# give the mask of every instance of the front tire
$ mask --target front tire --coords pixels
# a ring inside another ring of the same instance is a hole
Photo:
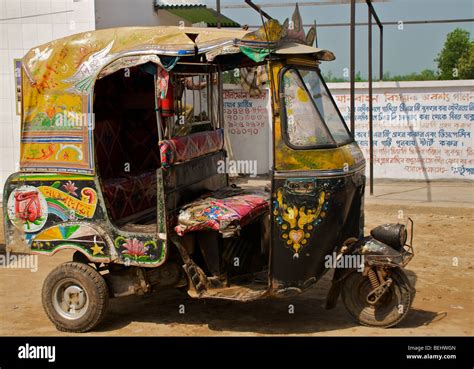
[[[414,290],[405,274],[401,268],[392,268],[389,273],[388,277],[392,279],[392,283],[390,287],[375,305],[372,305],[367,302],[367,294],[372,291],[372,287],[368,278],[360,273],[355,272],[349,275],[344,281],[342,289],[342,300],[346,309],[355,321],[364,326],[386,328],[394,326],[401,322],[407,314],[412,302],[414,295]]]
[[[108,304],[108,289],[104,278],[91,266],[78,262],[67,262],[54,269],[47,277],[43,285],[42,294],[42,299],[43,307],[48,317],[58,330],[63,331],[80,333],[89,331],[98,325],[105,315]]]

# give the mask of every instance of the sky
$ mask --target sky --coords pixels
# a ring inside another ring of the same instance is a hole
[[[474,22],[463,23],[404,25],[401,31],[397,25],[384,27],[384,73],[389,72],[391,76],[416,72],[420,72],[425,69],[437,70],[435,59],[443,47],[446,35],[457,27],[465,29],[471,33],[471,39],[474,39]],[[379,17],[382,22],[416,20],[460,19],[474,18],[474,0],[391,0],[393,1],[374,2],[374,7]],[[334,76],[343,77],[344,69],[350,66],[349,52],[350,42],[349,27],[319,27],[318,32],[318,46],[333,51],[336,56],[336,60],[332,62],[323,62],[321,69],[326,73],[330,70]],[[302,6],[307,0],[298,1],[304,24],[313,23],[316,19],[317,24],[332,23],[350,23],[350,4],[334,5]],[[231,9],[224,6],[234,4],[242,4],[244,0],[221,0],[222,13],[241,24],[257,25],[261,23],[259,14],[251,8]],[[359,26],[356,30],[356,71],[360,71],[363,77],[367,76],[368,48],[367,27]],[[266,12],[282,23],[284,19],[291,16],[295,5],[282,8],[262,7]],[[374,78],[378,78],[379,64],[379,38],[378,27],[373,27],[373,60]],[[367,22],[368,14],[366,3],[356,4],[356,22]],[[255,0],[255,4],[286,4],[296,2],[291,0]],[[215,8],[215,0],[201,0],[199,2]]]

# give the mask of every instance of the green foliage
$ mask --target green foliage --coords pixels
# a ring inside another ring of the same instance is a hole
[[[240,77],[236,76],[235,70],[230,70],[222,73],[222,79],[224,84],[240,84]]]
[[[390,76],[389,72],[384,73],[383,78],[384,81],[418,81],[437,80],[438,76],[435,71],[429,69],[425,69],[419,73],[413,73],[405,75],[400,75]],[[341,78],[333,76],[332,72],[330,71],[323,75],[326,82],[348,82],[351,81],[347,78]],[[367,82],[368,80],[361,77],[360,71],[356,73],[355,80],[357,82]],[[377,78],[373,78],[373,82],[378,82],[378,76]]]
[[[415,72],[410,74],[404,75],[396,75],[391,77],[389,73],[388,72],[384,74],[383,79],[383,80],[388,81],[422,81],[437,80],[438,76],[435,71],[428,69],[426,69],[418,73]]]
[[[339,77],[334,76],[331,70],[330,70],[326,73],[322,73],[323,75],[324,80],[327,82],[349,82],[350,80],[349,78],[345,78]],[[361,77],[361,73],[362,72],[358,71],[355,76],[355,82],[362,82],[367,81]]]
[[[438,64],[438,72],[428,69],[423,70],[419,73],[414,72],[409,74],[390,76],[389,72],[384,73],[383,78],[384,81],[418,81],[463,79],[474,79],[474,42],[470,40],[470,32],[456,27],[454,31],[448,34],[443,48],[435,60]],[[334,76],[332,72],[328,71],[327,73],[323,73],[326,82],[350,82],[350,78],[346,78]],[[361,78],[360,70],[355,77],[355,82],[365,82],[368,80]],[[373,81],[378,81],[378,75],[373,79]]]
[[[457,27],[454,31],[448,34],[443,48],[435,61],[438,63],[439,79],[445,80],[460,79],[459,66],[459,62],[465,58],[469,59],[470,47],[470,34],[468,31],[458,28]]]
[[[459,74],[459,78],[464,79],[474,79],[474,42],[470,43],[469,53],[468,53],[464,55],[459,59],[458,66]]]
[[[347,79],[334,76],[331,70],[330,70],[326,73],[322,72],[324,80],[327,82],[346,82],[349,80]]]

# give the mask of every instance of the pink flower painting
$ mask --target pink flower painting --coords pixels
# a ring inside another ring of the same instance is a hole
[[[135,238],[131,239],[126,239],[124,243],[121,245],[126,249],[121,253],[129,256],[137,258],[137,257],[142,256],[146,254],[146,250],[144,246],[144,243],[140,241]]]

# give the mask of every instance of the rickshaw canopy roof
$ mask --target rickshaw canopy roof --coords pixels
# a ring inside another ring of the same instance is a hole
[[[310,31],[306,36],[301,22],[296,22],[294,17],[295,29],[286,22],[282,25],[273,20],[268,21],[265,26],[253,32],[243,30],[182,27],[128,27],[91,31],[65,37],[31,49],[23,59],[22,105],[21,157],[20,164],[21,170],[54,171],[93,174],[94,170],[93,136],[92,138],[94,87],[95,81],[118,70],[151,62],[168,71],[181,61],[205,54],[208,63],[222,55],[237,55],[237,60],[244,55],[255,62],[261,62],[271,54],[305,54],[321,60],[331,60],[335,58],[331,52],[312,47],[315,33]]]
[[[274,31],[276,23],[267,25],[267,31],[272,34],[262,36],[262,29],[255,32],[236,29],[221,29],[198,27],[161,26],[153,27],[124,27],[99,30],[81,33],[61,38],[31,49],[24,57],[23,64],[27,75],[32,83],[37,80],[36,76],[57,60],[61,60],[62,70],[67,69],[69,73],[82,69],[86,74],[93,74],[112,61],[124,56],[134,56],[143,54],[172,57],[179,57],[192,56],[198,54],[207,54],[209,60],[221,54],[230,54],[244,51],[251,59],[253,55],[267,54],[274,52],[281,54],[288,50],[290,54],[298,53],[303,54],[315,54],[318,59],[331,60],[335,58],[331,52],[306,45],[290,42],[286,39],[286,35],[281,34],[281,27]]]

